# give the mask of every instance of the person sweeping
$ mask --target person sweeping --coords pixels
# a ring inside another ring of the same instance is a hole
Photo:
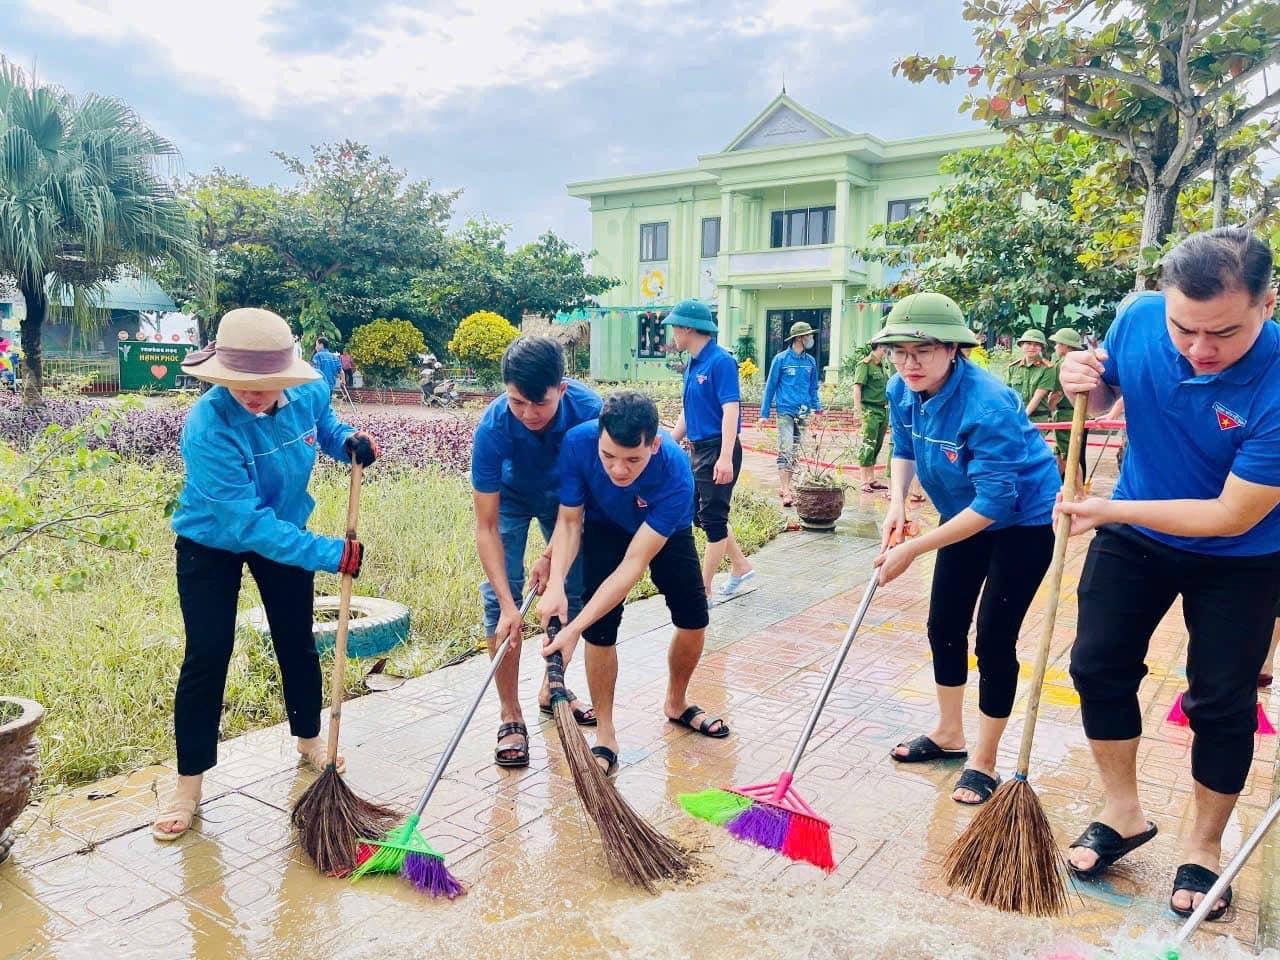
[[[1170,908],[1183,917],[1193,912],[1218,877],[1224,831],[1250,771],[1257,723],[1256,686],[1269,645],[1280,595],[1280,328],[1270,321],[1278,301],[1272,282],[1273,254],[1265,242],[1241,228],[1222,228],[1187,237],[1162,260],[1161,292],[1142,292],[1124,303],[1100,350],[1068,353],[1058,374],[1065,391],[1089,394],[1089,409],[1103,411],[1123,395],[1129,446],[1113,496],[1062,503],[1074,535],[1095,529],[1078,588],[1079,610],[1070,668],[1081,702],[1082,723],[1103,783],[1102,809],[1067,851],[1068,863],[1078,876],[1095,877],[1157,835],[1144,813],[1136,775],[1143,714],[1138,695],[1151,635],[1178,597],[1188,633],[1186,672],[1188,687],[1181,703],[1192,730],[1193,807],[1172,885]],[[1218,920],[1232,901],[1228,886],[1206,919]]]
[[[340,421],[331,408],[327,384],[316,370],[295,355],[291,330],[283,318],[265,309],[246,308],[229,311],[220,322],[215,343],[186,357],[183,372],[214,385],[191,409],[180,442],[187,477],[174,516],[177,585],[187,644],[175,694],[174,715],[178,778],[152,829],[156,840],[172,841],[189,829],[200,801],[203,774],[216,764],[218,732],[227,672],[232,653],[242,573],[247,566],[261,593],[280,670],[289,724],[300,756],[320,772],[326,764],[326,748],[319,735],[323,691],[320,664],[312,633],[315,571],[339,572],[359,576],[364,550],[358,539],[318,536],[305,528],[315,503],[306,491],[319,450],[344,463],[372,464],[379,453],[375,440]]]
[[[784,507],[794,503],[792,481],[797,452],[802,446],[808,415],[823,410],[819,394],[819,374],[815,358],[809,351],[813,348],[815,331],[807,322],[799,321],[791,325],[786,349],[778,353],[772,361],[762,396],[760,418],[767,419],[775,405],[777,410],[779,494]]]
[[[1059,485],[1054,456],[1028,419],[1020,396],[960,354],[960,347],[977,343],[956,303],[939,293],[911,294],[895,305],[873,343],[886,344],[897,373],[888,387],[889,413],[894,442],[890,502],[884,529],[885,545],[906,534],[908,489],[916,475],[939,512],[939,528],[890,548],[876,560],[882,585],[896,579],[921,555],[936,550],[928,622],[940,719],[932,731],[896,746],[890,756],[899,763],[968,759],[951,797],[959,803],[983,804],[999,785],[995,757],[1014,702],[1019,670],[1016,645],[1023,619],[1049,565],[1053,549],[1052,512]],[[977,605],[976,653],[980,678],[978,737],[972,756],[967,750],[962,711],[968,667],[968,635]]]

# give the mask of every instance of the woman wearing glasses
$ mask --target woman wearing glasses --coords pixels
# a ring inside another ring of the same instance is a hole
[[[891,498],[882,541],[888,545],[905,526],[907,490],[916,475],[940,513],[941,525],[930,533],[887,550],[876,560],[882,585],[898,577],[922,554],[936,550],[928,623],[940,717],[934,729],[896,747],[890,755],[902,764],[963,758],[968,760],[951,797],[962,804],[985,803],[997,786],[996,754],[1014,702],[1019,666],[1015,648],[1022,621],[1049,564],[1053,548],[1052,511],[1060,484],[1053,455],[1029,420],[1018,394],[963,356],[960,349],[977,343],[956,303],[939,293],[912,294],[894,306],[873,343],[886,344],[897,373],[888,387],[889,411],[894,443]],[[977,606],[976,654],[979,673],[979,715],[976,748],[967,751],[962,712],[968,665],[968,632]]]

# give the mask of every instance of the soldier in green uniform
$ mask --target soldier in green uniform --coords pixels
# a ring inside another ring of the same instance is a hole
[[[888,423],[886,388],[894,370],[885,363],[885,349],[883,345],[875,345],[855,369],[852,388],[855,414],[862,422],[862,436],[858,459],[863,493],[887,489],[886,484],[874,480],[874,467],[882,448]]]
[[[1042,354],[1048,343],[1043,333],[1036,329],[1029,329],[1017,340],[1023,354],[1022,358],[1009,364],[1006,373],[1006,381],[1020,396],[1028,416],[1033,423],[1048,422],[1054,418],[1049,401],[1057,383],[1055,368]]]
[[[1073,406],[1058,382],[1058,374],[1063,358],[1073,351],[1085,349],[1085,345],[1079,333],[1072,328],[1060,328],[1048,339],[1055,344],[1054,349],[1056,360],[1053,366],[1053,390],[1050,401],[1055,414],[1054,421],[1067,422],[1071,421]],[[1054,442],[1059,474],[1064,474],[1070,434],[1068,430],[1059,429],[1054,431]],[[1084,459],[1082,455],[1076,489],[1083,489],[1083,473]],[[1086,449],[1087,431],[1082,436],[1082,451]]]

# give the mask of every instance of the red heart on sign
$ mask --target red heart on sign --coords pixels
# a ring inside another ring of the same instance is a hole
[[[169,371],[167,365],[151,365],[150,370],[156,379],[163,379]]]

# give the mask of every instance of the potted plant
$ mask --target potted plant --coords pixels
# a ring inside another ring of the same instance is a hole
[[[44,714],[44,708],[34,701],[20,698],[0,697],[0,864],[7,858],[15,839],[10,828],[24,809],[36,780],[38,771],[38,742],[33,735]]]
[[[793,478],[794,504],[801,526],[811,530],[832,530],[843,511],[847,485],[844,481],[842,464],[846,450],[833,457],[828,443],[825,428],[819,428],[812,444],[804,444],[800,449]]]

